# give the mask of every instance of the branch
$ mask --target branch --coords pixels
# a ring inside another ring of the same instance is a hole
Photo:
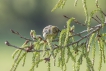
[[[76,43],[78,43],[85,38],[90,36],[92,34],[100,29],[98,26],[96,29],[84,36],[78,40],[74,42],[67,45],[66,47],[67,47]]]
[[[69,36],[69,38],[73,37],[74,36],[78,36],[84,33],[88,32],[88,30],[82,30],[84,31],[71,35],[73,36]],[[93,28],[101,27],[103,25],[99,24],[95,26],[90,28],[89,31],[93,31],[95,29]],[[58,41],[58,39],[54,40],[53,39],[53,43],[55,41]],[[105,22],[104,24],[106,24]]]
[[[33,49],[27,50],[31,47],[26,48],[22,48],[11,44],[7,41],[5,41],[5,43],[7,46],[14,47],[14,48],[22,50],[26,52],[42,52],[44,50],[37,50]],[[51,50],[49,49],[48,49],[46,50]]]
[[[102,10],[102,12],[106,17],[106,15]]]
[[[24,48],[21,48],[17,46],[15,46],[11,44],[7,41],[5,41],[5,44],[8,46],[15,47],[13,48],[20,49],[26,51]]]
[[[100,24],[100,23],[96,18],[92,17],[92,18]],[[100,20],[97,16],[96,17]]]
[[[83,24],[76,20],[76,19],[72,21],[74,21],[74,22],[81,25],[82,26],[88,26],[85,24]],[[70,19],[68,16],[64,15],[63,15],[65,18]]]
[[[97,19],[101,22],[100,18],[96,15]]]
[[[64,47],[67,47],[80,42],[81,40],[85,39],[85,38],[90,36],[92,34],[100,29],[101,29],[102,25],[100,24],[98,25],[97,25],[91,28],[90,29],[91,33],[90,31],[87,35],[83,36],[78,40],[69,44],[65,46]],[[38,50],[32,49],[28,50],[28,48],[21,48],[17,46],[11,44],[7,41],[4,43],[8,46],[14,47],[14,48],[22,50],[28,52],[41,52],[51,50],[48,48],[45,50]],[[81,32],[73,35],[71,36],[70,37],[74,36],[79,35],[88,31],[89,30],[85,30]],[[53,49],[54,50],[60,47],[57,45],[55,45]],[[106,23],[105,22],[105,24],[106,24]],[[29,41],[30,41],[30,40],[29,39]],[[30,47],[29,46],[29,48],[30,48]],[[63,48],[63,47],[62,47],[62,48]]]
[[[12,33],[17,35],[21,38],[26,39],[24,40],[34,41],[28,38],[23,37],[20,33],[11,29],[10,30]]]

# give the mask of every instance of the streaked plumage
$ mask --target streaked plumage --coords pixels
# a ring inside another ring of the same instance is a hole
[[[57,26],[47,25],[49,26],[46,26],[43,30],[43,35],[44,39],[47,39],[48,37],[48,39],[52,37],[55,38],[58,34],[59,30]]]

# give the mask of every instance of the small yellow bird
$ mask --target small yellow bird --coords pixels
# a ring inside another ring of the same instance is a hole
[[[46,26],[43,30],[43,35],[44,39],[49,39],[53,38],[53,39],[57,36],[59,31],[60,31],[57,26],[47,25],[49,26]]]

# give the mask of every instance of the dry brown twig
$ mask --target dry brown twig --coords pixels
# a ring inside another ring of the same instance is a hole
[[[32,41],[34,41],[28,38],[23,37],[20,33],[11,29],[10,30],[12,33],[17,35],[21,38],[27,40]]]

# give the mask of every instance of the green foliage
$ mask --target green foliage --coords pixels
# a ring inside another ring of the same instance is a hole
[[[92,11],[89,15],[88,13],[87,6],[87,0],[82,0],[83,7],[85,14],[86,18],[85,23],[88,23],[85,25],[87,28],[88,29],[81,32],[77,33],[74,32],[75,28],[74,24],[72,27],[71,23],[76,22],[76,19],[72,17],[73,18],[68,18],[68,20],[66,24],[66,28],[62,29],[58,34],[57,38],[52,38],[52,36],[50,40],[50,38],[45,40],[40,36],[36,34],[37,33],[33,30],[31,30],[30,35],[32,39],[32,40],[27,39],[30,43],[29,45],[28,42],[25,42],[21,47],[21,48],[16,49],[12,56],[14,60],[14,62],[10,71],[16,71],[17,68],[21,60],[22,61],[23,59],[23,67],[25,64],[25,62],[27,58],[27,54],[30,52],[34,53],[33,54],[32,59],[32,65],[30,70],[28,71],[35,71],[34,69],[35,67],[39,67],[39,64],[44,61],[48,64],[47,69],[48,67],[48,71],[51,71],[51,60],[54,60],[54,65],[55,67],[55,62],[56,58],[57,60],[58,67],[60,67],[62,71],[67,71],[67,64],[69,61],[69,60],[73,61],[73,71],[80,71],[80,66],[82,65],[84,58],[86,61],[86,67],[87,67],[86,71],[95,71],[94,67],[95,63],[95,61],[96,49],[99,48],[99,65],[98,70],[101,71],[103,61],[105,63],[106,61],[105,56],[105,52],[104,47],[106,46],[106,42],[105,37],[106,39],[106,33],[102,33],[99,31],[104,28],[106,23],[105,24],[104,15],[102,9],[99,7],[98,0],[95,1],[95,3],[97,7],[97,9]],[[96,14],[97,11],[100,15],[100,19],[99,25],[98,25],[91,27],[91,20],[94,14]],[[58,2],[52,10],[53,11],[58,8],[63,8],[66,2],[66,0],[59,0]],[[7,42],[6,41],[6,45],[11,46],[17,48],[16,46],[11,45]],[[16,34],[20,36],[21,35],[17,32],[14,32],[12,29],[12,33]],[[81,38],[77,40],[75,40],[75,36],[79,36]],[[75,5],[76,7],[78,0],[75,0],[74,6]],[[92,53],[92,59],[89,57],[90,53]],[[87,32],[86,35],[82,36],[83,32],[84,33]],[[84,41],[80,41],[84,39],[86,40]],[[21,38],[23,38],[22,35]],[[95,45],[98,44],[98,46]],[[26,39],[25,37],[24,39]]]
[[[64,47],[65,46],[68,44],[70,31],[71,27],[70,26],[71,22],[75,19],[73,18],[72,18],[68,20],[67,23],[66,35],[64,43]]]
[[[78,0],[75,0],[74,5],[75,7],[77,4]]]
[[[87,9],[86,0],[82,0],[83,6],[83,7],[85,14],[86,18],[85,23],[87,23],[88,19],[88,13]]]
[[[52,10],[53,11],[58,8],[63,8],[66,2],[66,0],[58,0],[58,2]]]
[[[105,44],[103,36],[101,34],[101,37],[98,37],[98,41],[99,51],[99,56],[100,58],[98,70],[100,71],[102,66],[103,60],[105,64],[105,57],[104,50]]]

